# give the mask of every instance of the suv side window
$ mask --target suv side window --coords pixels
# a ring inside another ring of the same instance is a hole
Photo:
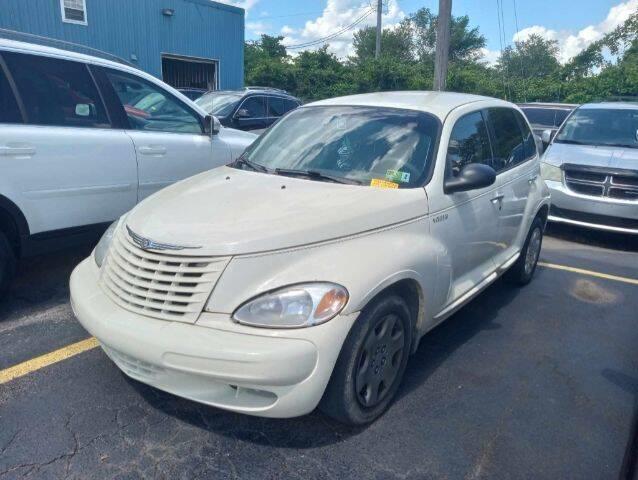
[[[100,96],[86,65],[82,63],[41,56],[4,52],[3,56],[16,84],[25,109],[28,124],[76,127],[110,128],[110,122]]]
[[[533,134],[528,126],[526,121],[521,113],[513,109],[514,114],[518,121],[520,130],[521,130],[523,138],[524,156],[523,162],[535,156],[537,152],[536,142]]]
[[[1,63],[0,66],[0,123],[22,123],[22,116],[18,107],[18,105],[8,80],[4,72]]]
[[[287,100],[284,100],[285,107],[284,112],[286,113],[291,110],[293,110],[299,107],[299,103],[297,101],[293,100],[285,99]]]
[[[106,75],[122,104],[131,129],[146,131],[199,134],[203,132],[199,116],[191,110],[178,99],[159,87],[137,76],[115,70],[106,69]]]
[[[492,165],[497,173],[516,165],[525,160],[525,150],[523,142],[523,137],[516,117],[513,109],[504,107],[498,107],[487,109],[487,117],[492,130],[492,144],[494,157]]]
[[[281,117],[285,112],[284,99],[280,97],[270,96],[268,99],[268,117]]]
[[[253,96],[246,99],[243,103],[240,108],[246,110],[249,114],[244,118],[251,119],[266,118],[266,97],[262,96]]]
[[[453,128],[450,136],[447,153],[448,164],[451,169],[452,175],[457,176],[465,165],[472,163],[479,163],[491,166],[492,153],[491,152],[487,128],[481,112],[477,111],[468,114],[458,119]]]

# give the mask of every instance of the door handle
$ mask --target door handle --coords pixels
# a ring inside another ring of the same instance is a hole
[[[139,153],[143,155],[148,155],[161,156],[166,155],[167,151],[166,147],[160,146],[142,146],[138,148]]]
[[[536,175],[534,175],[528,179],[528,183],[531,185],[533,185],[537,179],[538,177],[537,173]]]
[[[35,154],[35,148],[28,146],[0,146],[0,156],[31,156]]]
[[[502,201],[504,197],[504,194],[498,194],[491,198],[491,202],[495,204]]]

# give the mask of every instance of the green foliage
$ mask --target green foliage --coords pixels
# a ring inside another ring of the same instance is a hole
[[[580,53],[564,65],[559,64],[557,43],[535,35],[504,49],[495,66],[487,65],[481,58],[486,39],[476,27],[471,29],[468,16],[452,17],[450,60],[447,86],[448,90],[505,98],[511,101],[550,101],[579,103],[616,97],[636,97],[638,93],[638,12],[620,26]],[[367,27],[355,33],[353,46],[354,54],[346,60],[339,60],[326,46],[314,51],[305,51],[293,56],[286,51],[282,37],[263,35],[259,40],[245,43],[245,83],[286,89],[303,100],[308,101],[342,95],[388,90],[427,90],[432,89],[437,17],[428,8],[421,8],[393,28],[383,30],[381,57],[375,60],[375,29]],[[610,55],[615,56],[618,61],[610,62]]]

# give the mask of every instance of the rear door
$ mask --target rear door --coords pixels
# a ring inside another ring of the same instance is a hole
[[[127,135],[113,125],[87,64],[56,58],[3,51],[1,63],[17,93],[17,98],[24,116],[24,124],[7,123],[0,128],[0,158],[2,174],[27,219],[32,234],[112,221],[133,207],[137,198],[137,171],[133,143]]]
[[[530,195],[530,190],[538,174],[538,162],[534,161],[537,154],[535,141],[526,121],[522,117],[520,113],[512,108],[499,107],[487,109],[487,117],[490,128],[494,160],[493,165],[497,171],[497,201],[499,217],[499,232],[497,264],[501,265],[518,252],[524,239],[525,229],[523,223],[525,213]]]
[[[130,73],[111,69],[103,69],[104,74],[120,102],[119,107],[127,122],[126,132],[133,141],[137,158],[139,183],[138,199],[141,200],[172,183],[210,169],[230,162],[230,151],[226,144],[217,136],[212,137],[204,133],[203,120],[195,110],[168,91],[148,80]]]

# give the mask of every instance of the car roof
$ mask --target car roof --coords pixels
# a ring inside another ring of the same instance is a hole
[[[580,106],[580,109],[638,109],[638,102],[599,102],[595,103],[590,103]]]
[[[408,109],[430,113],[438,117],[442,120],[454,109],[472,103],[487,103],[483,107],[496,106],[515,107],[511,103],[498,99],[476,95],[450,92],[426,91],[393,91],[354,95],[335,98],[310,103],[305,106],[334,106],[338,105],[349,106],[367,106]]]
[[[578,107],[578,104],[557,103],[545,102],[531,102],[527,103],[518,103],[517,105],[521,108],[538,108],[557,109],[561,109],[570,110]]]

